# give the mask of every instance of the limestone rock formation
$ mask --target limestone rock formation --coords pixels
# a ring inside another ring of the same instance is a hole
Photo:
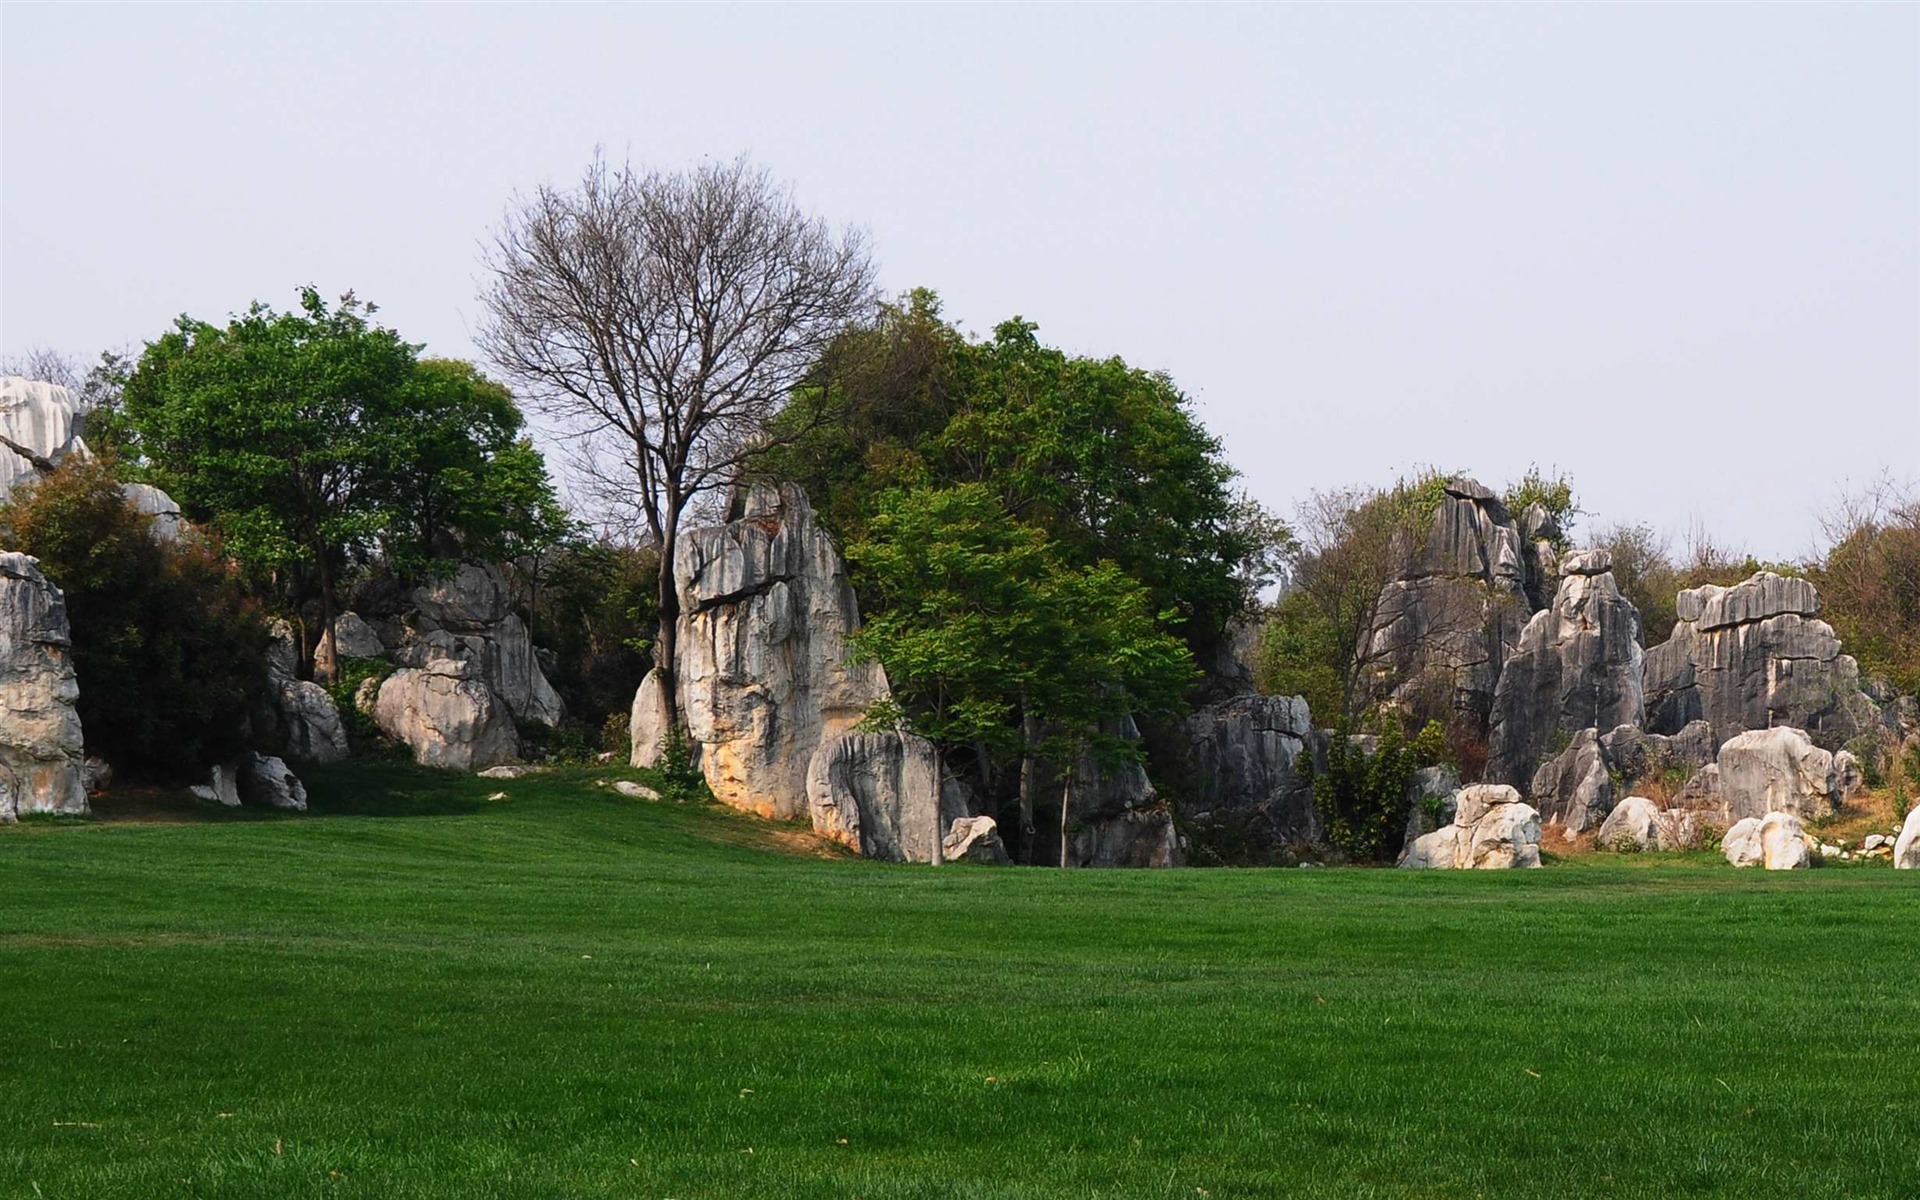
[[[79,693],[70,656],[70,635],[63,595],[41,572],[37,559],[15,552],[0,553],[0,822],[10,822],[20,815],[43,813],[83,814],[87,812],[82,726],[74,705]]]
[[[658,671],[649,671],[636,692],[629,719],[630,761],[634,766],[651,767],[659,764],[669,730],[669,721]]]
[[[307,811],[307,795],[303,784],[281,758],[250,752],[243,755],[228,773],[234,780],[239,800],[249,805],[293,811]]]
[[[1680,592],[1676,600],[1680,619],[1668,641],[1647,651],[1644,667],[1648,729],[1671,734],[1693,720],[1707,719],[1721,743],[1743,732],[1782,724],[1843,740],[1873,725],[1878,719],[1875,705],[1862,689],[1855,660],[1843,652],[1832,628],[1816,616],[1821,606],[1811,582],[1763,571],[1730,588],[1707,586]]]
[[[122,483],[121,492],[131,506],[150,519],[152,537],[161,542],[178,542],[189,527],[178,504],[164,491],[150,484],[138,483]]]
[[[808,775],[817,750],[857,727],[871,707],[890,695],[878,664],[851,662],[847,639],[859,622],[855,597],[831,538],[818,524],[801,488],[754,486],[728,523],[681,534],[672,565],[680,606],[676,679],[680,707],[697,760],[712,792],[723,804],[786,820],[809,813]],[[637,695],[632,729],[635,765],[650,766],[664,739],[665,706],[656,696]]]
[[[511,713],[481,676],[482,664],[472,654],[426,653],[419,659],[421,665],[400,668],[380,684],[372,717],[383,733],[410,747],[418,764],[468,771],[493,766],[517,756],[519,747]]]
[[[204,801],[230,808],[237,808],[241,806],[238,776],[238,763],[215,764],[210,771],[210,781],[206,784],[194,785],[189,789],[193,795]]]
[[[298,655],[291,626],[282,619],[272,624],[273,642],[269,645],[267,659],[269,683],[275,697],[271,722],[256,721],[256,730],[263,724],[276,724],[280,733],[279,741],[288,757],[315,762],[337,762],[349,755],[349,742],[337,707],[326,689],[315,683],[295,678]]]
[[[1804,869],[1812,866],[1817,845],[1805,832],[1798,817],[1786,812],[1770,812],[1763,815],[1746,817],[1735,823],[1722,838],[1722,849],[1727,861],[1736,867],[1761,866],[1768,870]]]
[[[66,387],[16,376],[0,377],[0,503],[7,501],[16,485],[36,478],[45,466],[56,464],[67,455],[88,453],[78,431],[85,409]]]
[[[807,784],[810,814],[815,832],[846,845],[866,857],[897,862],[939,862],[944,838],[951,825],[970,816],[967,794],[952,777],[936,781],[936,752],[931,742],[913,735],[857,732],[841,735],[821,745],[811,760]]]
[[[1920,806],[1908,813],[1894,845],[1893,854],[1894,867],[1901,869],[1920,869]]]
[[[1532,615],[1498,678],[1491,716],[1489,779],[1524,787],[1557,739],[1580,730],[1639,726],[1643,721],[1642,666],[1638,612],[1620,593],[1611,574],[1611,556],[1600,550],[1568,555],[1551,605]]]
[[[1010,858],[999,836],[997,824],[991,817],[983,816],[954,819],[943,842],[943,861],[969,861],[998,865],[1009,865]]]
[[[478,664],[478,679],[499,696],[513,718],[557,726],[564,715],[563,703],[544,675],[524,622],[512,610],[506,580],[497,567],[462,563],[454,573],[414,591],[410,639],[404,635],[392,649],[396,661],[417,667],[428,657],[467,656]],[[414,638],[432,641],[432,649],[415,652],[409,644]],[[352,653],[343,640],[342,651]]]
[[[356,613],[350,611],[337,615],[332,632],[322,634],[315,652],[315,675],[330,681],[335,678],[343,661],[353,659],[384,659],[387,655],[387,650],[376,630]]]
[[[1155,789],[1142,765],[1135,761],[1104,767],[1090,759],[1083,759],[1075,766],[1070,793],[1046,771],[1039,774],[1041,791],[1054,796],[1067,795],[1063,867],[1172,867],[1184,863],[1184,848],[1173,822],[1171,810]],[[1129,742],[1139,741],[1140,731],[1131,716],[1114,721],[1106,730],[1107,734]],[[1058,831],[1040,830],[1039,840],[1045,846]],[[1051,861],[1051,854],[1036,856],[1033,861]]]
[[[1409,552],[1400,577],[1382,590],[1366,653],[1400,698],[1446,692],[1452,707],[1487,714],[1508,653],[1516,646],[1533,608],[1525,588],[1530,570],[1544,577],[1544,565],[1538,562],[1502,502],[1490,490],[1470,479],[1451,479],[1422,546]]]
[[[1603,822],[1594,841],[1598,848],[1623,852],[1634,851],[1695,849],[1701,844],[1702,815],[1695,811],[1680,809],[1661,810],[1651,799],[1631,795],[1618,803]]]
[[[1528,795],[1538,805],[1544,819],[1562,826],[1570,833],[1582,832],[1604,820],[1614,804],[1612,777],[1597,731],[1591,728],[1578,731],[1560,754],[1540,766],[1530,781]]]
[[[1749,731],[1732,738],[1720,748],[1717,762],[1719,799],[1727,816],[1735,820],[1778,812],[1809,818],[1827,815],[1836,803],[1833,755],[1814,745],[1803,731],[1786,727]]]
[[[1455,794],[1453,822],[1415,840],[1403,853],[1397,865],[1409,869],[1499,869],[1540,867],[1540,820],[1537,811],[1522,801],[1518,791],[1505,785],[1473,785]]]
[[[1315,828],[1311,790],[1295,769],[1303,753],[1311,753],[1312,723],[1304,698],[1246,694],[1203,707],[1190,716],[1185,727],[1190,794],[1184,810],[1187,820],[1201,833],[1217,829],[1255,842],[1265,849],[1310,838]]]

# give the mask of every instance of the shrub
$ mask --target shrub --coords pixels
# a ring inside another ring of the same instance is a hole
[[[1440,761],[1445,751],[1445,731],[1435,722],[1428,722],[1411,745],[1406,740],[1397,716],[1388,716],[1374,752],[1370,756],[1351,739],[1344,724],[1329,737],[1325,768],[1317,771],[1305,763],[1322,829],[1330,844],[1354,862],[1389,862],[1397,855],[1413,801],[1411,786],[1415,771]]]
[[[149,520],[125,502],[110,462],[73,462],[17,491],[9,504],[0,507],[0,545],[33,555],[65,596],[80,692],[77,704],[89,753],[106,758],[123,777],[175,782],[202,777],[209,767],[248,748],[248,712],[267,694],[266,653],[270,638],[262,614],[217,548],[193,535],[175,545],[155,540]]]
[[[334,681],[326,687],[339,712],[353,749],[360,750],[372,747],[382,736],[371,717],[359,710],[356,700],[361,685],[368,679],[383,680],[393,672],[394,666],[384,658],[343,658],[336,671]]]

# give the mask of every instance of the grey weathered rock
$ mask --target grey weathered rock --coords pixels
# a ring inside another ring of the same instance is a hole
[[[1452,823],[1421,837],[1404,851],[1397,865],[1410,869],[1500,869],[1540,867],[1540,821],[1538,812],[1522,801],[1516,789],[1502,785],[1475,785],[1461,790],[1454,798],[1454,815]]]
[[[788,820],[809,812],[808,775],[817,750],[857,727],[872,706],[890,695],[878,664],[852,662],[846,638],[858,626],[858,608],[840,558],[799,487],[751,489],[735,517],[721,526],[682,533],[676,547],[673,568],[680,606],[676,676],[679,704],[699,765],[715,797],[729,806]],[[633,728],[636,764],[664,742],[664,703],[636,704]]]
[[[1634,726],[1619,726],[1600,737],[1603,756],[1610,770],[1631,781],[1663,779],[1673,772],[1691,773],[1714,761],[1716,748],[1711,726],[1706,721],[1695,721],[1673,735],[1649,734]]]
[[[943,861],[970,861],[998,865],[1009,865],[1010,858],[998,834],[997,824],[990,816],[981,816],[954,819],[943,841]]]
[[[283,751],[291,758],[324,763],[340,761],[349,756],[349,744],[345,728],[331,695],[317,683],[295,679],[298,657],[294,631],[286,620],[276,620],[271,627],[273,640],[269,645],[267,659],[269,682],[274,694],[274,716],[278,721]]]
[[[1729,740],[1720,749],[1717,762],[1720,801],[1728,818],[1737,819],[1781,812],[1809,818],[1826,815],[1835,805],[1833,756],[1813,744],[1803,731],[1785,727],[1745,732]]]
[[[427,657],[423,666],[398,669],[381,684],[374,706],[373,720],[386,735],[411,747],[416,763],[465,771],[492,766],[518,757],[518,740],[511,714],[484,680],[476,677],[473,659],[456,656]]]
[[[1581,832],[1600,823],[1611,810],[1615,798],[1609,765],[1603,752],[1597,730],[1585,729],[1575,734],[1562,753],[1540,766],[1531,779],[1528,794],[1546,820],[1563,826],[1570,833]]]
[[[307,811],[307,794],[303,784],[280,758],[251,753],[244,754],[226,774],[234,780],[239,800],[249,805],[293,811]]]
[[[1842,749],[1834,754],[1834,798],[1837,804],[1860,794],[1866,790],[1865,770],[1857,757],[1850,750]]]
[[[1660,811],[1655,803],[1646,797],[1630,796],[1615,805],[1600,827],[1595,839],[1596,847],[1617,851],[1637,851],[1663,848],[1660,843]]]
[[[194,785],[189,789],[193,795],[202,800],[230,808],[238,808],[242,804],[239,788],[239,768],[237,763],[217,764],[210,769],[210,781],[206,784]]]
[[[1555,592],[1560,571],[1556,546],[1563,535],[1557,519],[1541,504],[1535,501],[1518,515],[1517,521],[1523,554],[1523,586],[1532,608],[1537,611],[1550,603]]]
[[[122,494],[134,509],[149,518],[152,537],[161,542],[177,542],[189,527],[178,504],[166,492],[150,484],[138,483],[123,483],[120,487]]]
[[[1075,767],[1064,819],[1067,830],[1063,867],[1168,867],[1182,865],[1185,849],[1174,827],[1171,810],[1154,787],[1142,766],[1135,761],[1104,767],[1086,758]],[[1109,725],[1107,734],[1128,741],[1138,741],[1141,733],[1130,715]],[[1042,773],[1042,789],[1055,796],[1063,795],[1062,781]],[[1042,831],[1039,840],[1049,842],[1054,831]]]
[[[469,658],[478,665],[474,676],[496,693],[513,717],[554,726],[564,717],[564,705],[544,675],[524,622],[512,610],[506,580],[497,567],[463,563],[451,574],[413,592],[413,636],[432,642],[432,656]],[[420,652],[403,643],[395,648],[395,661],[418,667]],[[449,640],[460,647],[458,654],[448,645]]]
[[[315,655],[316,673],[330,679],[337,673],[341,659],[378,659],[386,657],[386,649],[374,628],[356,613],[346,612],[337,616],[331,634],[323,634]]]
[[[1516,646],[1533,608],[1526,589],[1530,551],[1501,501],[1475,480],[1450,480],[1422,546],[1409,550],[1399,578],[1382,589],[1366,655],[1396,698],[1435,697],[1443,691],[1452,707],[1483,714],[1488,713],[1507,654]]]
[[[1642,724],[1644,708],[1641,679],[1643,653],[1638,643],[1639,617],[1632,604],[1620,594],[1610,570],[1610,557],[1603,551],[1588,551],[1567,556],[1552,604],[1531,616],[1498,678],[1491,715],[1489,778],[1518,786],[1527,785],[1545,755],[1559,738],[1584,729],[1608,730]]]
[[[20,815],[43,813],[87,814],[82,726],[74,705],[79,693],[70,656],[70,635],[64,599],[59,589],[44,577],[35,558],[15,552],[0,553],[0,821],[11,821]]]
[[[540,768],[522,764],[505,764],[486,768],[475,773],[477,777],[488,779],[520,779],[537,773]]]
[[[1843,740],[1877,723],[1877,708],[1861,687],[1856,661],[1844,654],[1831,626],[1816,618],[1820,603],[1812,583],[1763,571],[1732,587],[1707,586],[1678,593],[1679,620],[1668,642],[1648,650],[1644,666],[1648,729],[1672,734],[1690,721],[1709,720],[1720,743],[1744,731],[1787,725]]]
[[[1452,824],[1456,815],[1458,797],[1462,786],[1457,772],[1450,766],[1440,765],[1421,769],[1415,773],[1408,790],[1409,812],[1401,853],[1403,858],[1420,838]]]
[[[1899,869],[1920,869],[1920,805],[1908,813],[1894,845],[1893,852],[1894,866]]]
[[[1746,817],[1735,823],[1723,837],[1722,848],[1727,861],[1737,867],[1761,866],[1768,870],[1804,869],[1813,866],[1815,843],[1806,834],[1798,818],[1791,813],[1771,812],[1758,816]]]
[[[631,798],[649,801],[658,801],[662,799],[660,793],[654,789],[638,782],[625,780],[620,780],[613,784],[613,790],[624,796]]]
[[[1199,708],[1186,722],[1187,755],[1186,774],[1192,785],[1185,811],[1197,828],[1228,828],[1238,837],[1251,837],[1264,850],[1311,837],[1315,826],[1311,791],[1295,768],[1303,754],[1309,753],[1313,730],[1305,699],[1247,694]]]
[[[89,755],[84,758],[82,773],[84,790],[90,796],[102,793],[110,788],[113,777],[113,769],[107,761],[96,756]]]
[[[897,862],[939,862],[945,834],[952,824],[971,815],[965,790],[950,777],[938,781],[935,747],[923,738],[902,734],[853,732],[841,735],[819,746],[811,761],[808,776],[809,811],[815,832],[846,845],[866,857]]]

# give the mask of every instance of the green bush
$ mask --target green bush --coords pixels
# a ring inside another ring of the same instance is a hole
[[[10,503],[0,507],[0,546],[33,555],[65,597],[80,693],[77,704],[88,752],[105,758],[122,777],[173,783],[202,778],[211,764],[230,759],[248,746],[248,714],[266,694],[269,633],[258,606],[248,598],[228,561],[195,534],[171,544],[154,539],[150,521],[126,503],[110,462],[74,462],[16,491]]]
[[[359,709],[355,699],[363,683],[368,679],[383,680],[395,669],[391,663],[381,658],[349,658],[340,661],[335,680],[326,687],[338,710],[351,747],[357,751],[371,749],[383,736],[371,718]]]
[[[1443,759],[1446,734],[1437,722],[1428,722],[1411,744],[1406,740],[1397,716],[1389,715],[1371,756],[1353,742],[1344,724],[1329,738],[1324,769],[1316,771],[1309,760],[1305,762],[1320,823],[1328,843],[1353,862],[1391,862],[1398,853],[1414,798],[1410,794],[1414,773]],[[1440,809],[1429,811],[1437,819]]]

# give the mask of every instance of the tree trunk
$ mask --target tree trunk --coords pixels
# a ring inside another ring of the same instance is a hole
[[[1019,780],[1019,805],[1021,828],[1021,860],[1024,865],[1031,865],[1034,857],[1034,845],[1037,832],[1034,821],[1034,778],[1036,771],[1033,749],[1038,722],[1023,709],[1021,762]]]
[[[1062,792],[1062,807],[1060,825],[1061,834],[1060,851],[1060,865],[1063,869],[1069,867],[1069,844],[1068,825],[1071,795],[1075,768],[1069,767],[1066,772]]]
[[[673,567],[673,560],[677,538],[677,518],[663,523],[657,587],[657,601],[659,628],[654,657],[654,668],[658,676],[668,731],[685,741],[677,687],[677,624],[680,608]]]
[[[942,802],[944,787],[945,765],[944,749],[938,741],[934,741],[934,786],[932,823],[933,827],[930,860],[933,865],[941,865],[944,860],[942,817]]]
[[[337,675],[339,657],[334,633],[335,623],[332,590],[332,580],[325,547],[319,547],[315,550],[320,582],[321,628],[316,644],[314,675],[318,675],[318,661],[320,648],[325,647],[329,651],[331,663],[326,682],[331,683]]]

